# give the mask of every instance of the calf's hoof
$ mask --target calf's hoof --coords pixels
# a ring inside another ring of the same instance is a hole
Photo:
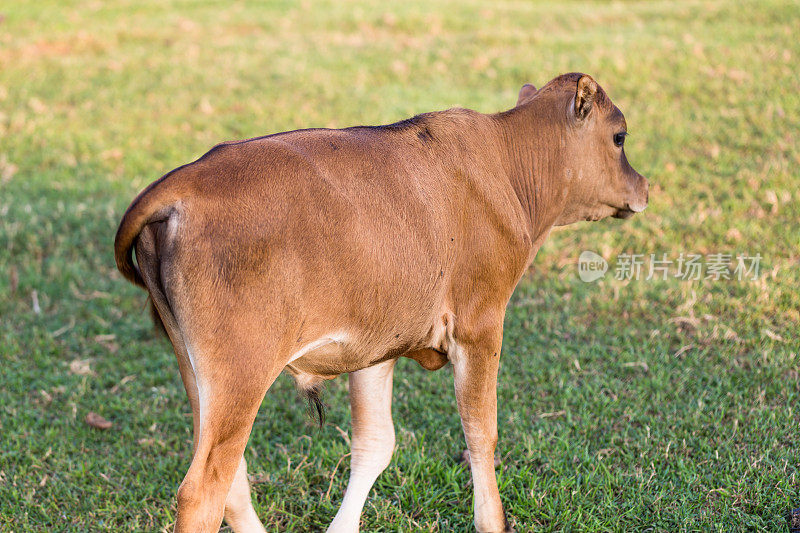
[[[516,533],[516,531],[509,521],[504,510],[504,522],[503,529],[497,529],[499,530],[491,529],[480,529],[476,523],[476,530],[480,533]]]

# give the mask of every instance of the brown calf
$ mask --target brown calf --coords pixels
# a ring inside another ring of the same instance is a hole
[[[128,280],[146,288],[173,344],[194,417],[194,456],[179,491],[176,532],[216,531],[224,517],[236,532],[264,530],[251,505],[243,453],[262,397],[281,371],[287,369],[302,389],[313,391],[325,380],[349,372],[352,419],[351,477],[342,504],[328,531],[357,532],[360,514],[373,482],[390,461],[394,445],[391,405],[392,373],[397,357],[411,357],[430,370],[452,362],[457,403],[471,460],[475,527],[483,533],[508,530],[495,479],[494,452],[497,440],[496,387],[505,309],[514,288],[553,226],[613,216],[625,218],[646,208],[649,184],[628,163],[622,147],[627,127],[623,115],[590,76],[567,73],[539,89],[524,85],[515,108],[491,116],[463,109],[424,114],[389,126],[301,130],[217,145],[197,161],[174,170],[146,188],[130,205],[116,234],[116,265]]]

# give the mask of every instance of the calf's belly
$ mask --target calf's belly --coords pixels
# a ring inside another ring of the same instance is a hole
[[[452,333],[453,317],[449,311],[435,314],[436,318],[418,332],[414,332],[411,327],[405,330],[396,327],[392,328],[392,332],[400,330],[405,334],[380,332],[358,332],[345,328],[337,329],[299,345],[290,357],[286,368],[296,379],[301,387],[308,383],[316,384],[325,379],[332,379],[340,374],[352,372],[366,368],[387,360],[402,357],[411,358],[428,370],[437,370],[446,364],[448,360],[447,354],[448,340]]]

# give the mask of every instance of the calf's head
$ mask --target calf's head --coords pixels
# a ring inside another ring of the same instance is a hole
[[[578,74],[567,74],[553,80],[537,92],[532,86],[526,85],[520,93],[520,104],[541,98],[556,113],[555,122],[562,124],[560,147],[563,151],[563,209],[556,221],[557,226],[584,220],[599,220],[606,217],[627,218],[645,209],[648,201],[648,181],[630,166],[625,155],[624,145],[627,134],[627,124],[621,111],[613,104],[604,91],[590,76]]]

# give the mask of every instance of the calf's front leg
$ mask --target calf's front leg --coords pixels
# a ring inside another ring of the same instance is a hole
[[[485,332],[476,339],[460,343],[457,339],[447,352],[453,364],[456,398],[470,458],[474,495],[474,524],[479,533],[513,532],[507,520],[501,502],[495,474],[494,455],[497,439],[497,403],[496,390],[502,334],[502,324]]]
[[[352,533],[358,531],[361,513],[370,490],[378,476],[388,465],[391,459],[395,442],[395,436],[391,410],[391,403],[393,371],[396,360],[391,360],[354,372],[349,375],[349,389],[351,408],[351,472],[343,502],[328,530],[329,533]]]

